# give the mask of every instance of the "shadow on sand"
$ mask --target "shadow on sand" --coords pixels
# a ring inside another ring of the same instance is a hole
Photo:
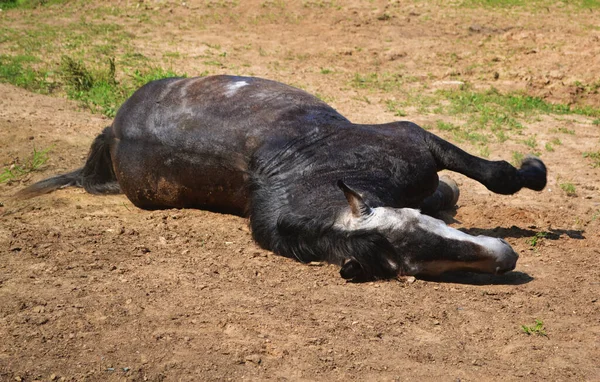
[[[422,280],[443,283],[449,283],[473,285],[521,285],[526,284],[534,280],[533,277],[526,273],[518,271],[514,271],[501,275],[485,274],[481,274],[469,272],[450,272],[434,277],[423,277],[419,276],[418,278]]]
[[[524,229],[513,225],[508,228],[504,227],[486,228],[457,228],[461,231],[474,236],[481,235],[500,238],[504,238],[508,237],[513,238],[518,238],[533,237],[542,233],[545,239],[553,240],[557,240],[563,235],[565,235],[572,239],[585,239],[583,230],[551,229],[546,230],[540,229],[536,230],[532,229]],[[460,224],[462,223],[454,218],[457,212],[456,208],[439,212],[439,213],[433,216],[442,220],[447,224],[451,224],[456,223]]]
[[[585,239],[583,230],[571,230],[559,229],[539,230],[525,229],[515,226],[509,227],[511,228],[498,227],[491,229],[474,228],[462,229],[459,230],[471,235],[483,235],[493,237],[504,238],[508,237],[515,238],[533,237],[541,233],[545,239],[554,240],[558,240],[563,235],[565,235],[572,239],[579,239],[577,240]]]

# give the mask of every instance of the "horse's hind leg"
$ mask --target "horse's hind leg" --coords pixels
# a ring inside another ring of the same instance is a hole
[[[456,205],[460,194],[458,186],[452,179],[446,176],[441,176],[437,190],[430,196],[425,199],[419,207],[422,212],[429,215],[433,215],[439,211],[450,209]]]
[[[518,170],[506,161],[489,161],[469,154],[448,142],[430,133],[426,133],[425,138],[427,144],[438,165],[438,170],[446,169],[460,173],[480,182],[491,191],[501,194],[514,194],[523,187],[540,191],[546,186],[547,174],[546,168],[541,160],[533,157],[526,157]]]

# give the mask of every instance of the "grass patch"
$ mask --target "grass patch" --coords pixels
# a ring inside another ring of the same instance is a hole
[[[405,82],[402,75],[398,74],[384,73],[381,74],[377,73],[369,73],[364,75],[356,73],[351,82],[351,86],[358,89],[380,90],[386,92],[396,91],[401,89]]]
[[[600,151],[595,151],[597,152],[584,152],[582,157],[590,159],[592,162],[592,167],[595,168],[600,167]]]
[[[557,131],[566,134],[571,135],[575,135],[575,131],[564,127],[561,127],[557,129]]]
[[[521,121],[540,114],[575,114],[587,116],[600,116],[600,110],[588,107],[572,107],[568,105],[548,103],[540,98],[518,93],[503,94],[491,87],[488,91],[482,92],[472,90],[469,85],[464,85],[460,89],[444,90],[437,90],[437,95],[442,96],[448,103],[441,111],[451,115],[467,115],[467,122],[465,126],[472,131],[479,130],[490,130],[499,142],[507,141],[511,132],[519,133],[524,127]],[[537,143],[534,137],[521,142],[531,148],[535,148]],[[574,131],[559,127],[558,131],[574,135]]]
[[[524,154],[514,151],[512,153],[512,164],[516,167],[520,167],[524,158]]]
[[[590,116],[600,115],[600,109],[571,107],[568,105],[547,103],[540,98],[517,93],[507,94],[502,94],[494,88],[492,88],[485,92],[478,92],[470,90],[467,85],[461,89],[457,90],[441,90],[439,91],[451,104],[449,112],[457,114],[460,113],[475,113],[479,115],[483,125],[490,123],[494,125],[503,125],[512,128],[522,128],[522,126],[516,119],[516,117],[524,117],[540,113],[551,114],[576,114]]]
[[[480,157],[487,158],[491,157],[490,156],[490,150],[488,146],[486,145],[481,147],[480,147],[478,151]]]
[[[508,7],[523,6],[529,3],[535,3],[535,0],[467,0],[462,3],[463,6],[469,6],[492,7],[496,8],[497,7]],[[539,3],[541,1],[536,1]]]
[[[535,320],[535,325],[529,326],[525,325],[521,325],[521,328],[524,333],[528,335],[535,335],[547,337],[547,334],[542,321],[538,319]]]
[[[20,55],[14,56],[4,55],[0,55],[0,82],[5,82],[32,91],[44,94],[50,93],[54,89],[54,84],[48,80],[49,71],[43,70],[36,70],[32,66],[40,61],[36,57],[28,55]]]
[[[530,137],[522,142],[529,147],[533,149],[535,149],[537,146],[537,141],[535,136],[531,137]]]
[[[302,2],[304,8],[337,8],[337,9],[341,8],[337,3],[336,1],[318,0],[306,0]]]
[[[335,98],[332,96],[325,95],[317,92],[317,93],[313,94],[322,101],[329,104],[335,102]]]
[[[4,10],[18,8],[35,8],[40,6],[56,4],[61,4],[67,1],[65,0],[0,0],[0,9]]]
[[[81,61],[77,61],[67,56],[63,56],[61,64],[61,73],[67,88],[67,94],[69,98],[80,101],[82,105],[94,113],[100,113],[113,118],[121,104],[136,90],[148,82],[163,78],[181,76],[170,70],[165,70],[161,68],[149,68],[144,71],[135,70],[127,75],[123,81],[116,81],[116,67],[114,59],[108,59],[107,68],[89,68]]]
[[[110,117],[114,116],[118,108],[127,97],[139,87],[149,81],[160,78],[177,76],[173,71],[151,66],[149,60],[141,54],[133,52],[130,41],[133,36],[126,32],[117,24],[88,22],[84,16],[80,21],[63,26],[50,25],[26,19],[32,25],[24,29],[15,29],[0,27],[0,40],[9,54],[0,54],[0,81],[43,94],[58,93],[80,102],[82,106],[95,113],[100,113]],[[18,1],[14,4],[24,6],[25,2]],[[114,57],[119,54],[121,59],[118,63]],[[56,57],[59,51],[63,54],[61,59]]]
[[[557,1],[543,0],[465,0],[460,3],[461,6],[468,7],[506,8],[521,7],[526,7],[533,10],[546,11],[547,7],[554,5]],[[561,0],[560,2],[566,5],[581,9],[593,9],[600,8],[600,3],[596,0]]]
[[[471,130],[469,126],[459,126],[451,123],[447,123],[442,121],[437,121],[436,128],[441,131],[451,132],[455,140],[460,143],[466,141],[472,144],[476,144],[483,145],[487,144],[489,141],[488,137],[484,134],[477,131]],[[488,150],[488,157],[489,155],[489,148]]]
[[[37,151],[34,146],[32,155],[27,158],[21,163],[13,163],[10,167],[4,168],[0,174],[0,183],[2,183],[19,179],[32,172],[38,170],[50,159],[48,154],[51,148],[39,151]]]
[[[450,103],[447,109],[449,114],[465,114],[469,115],[467,123],[474,129],[480,130],[487,129],[491,130],[497,137],[499,141],[503,141],[507,140],[506,131],[519,130],[523,128],[522,124],[517,120],[520,110],[519,104],[515,103],[507,102],[506,98],[493,89],[483,93],[476,92],[466,89],[460,89],[458,90],[441,90],[440,94],[444,96]]]
[[[67,56],[63,56],[61,63],[61,74],[67,89],[68,98],[80,101],[82,105],[92,112],[104,114],[109,117],[113,117],[116,113],[117,108],[124,100],[127,94],[126,89],[119,87],[116,78],[116,69],[114,59],[109,59],[107,69],[90,69],[81,61],[77,61]]]
[[[555,151],[554,146],[558,146],[562,145],[562,141],[558,138],[553,138],[551,141],[546,143],[545,146],[546,150],[553,153],[554,149]]]
[[[537,232],[533,237],[527,240],[528,244],[532,247],[536,247],[540,240],[541,239],[545,238],[548,234],[548,232],[542,231],[541,232]]]
[[[400,103],[396,101],[392,100],[386,100],[385,102],[387,110],[393,113],[395,117],[396,116],[399,117],[403,117],[407,116],[407,114],[402,108]]]
[[[568,182],[564,182],[559,184],[560,188],[568,195],[566,196],[576,196],[576,188],[572,183]]]

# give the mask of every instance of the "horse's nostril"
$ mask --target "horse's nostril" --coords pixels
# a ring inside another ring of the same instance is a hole
[[[515,269],[517,263],[518,255],[514,252],[512,252],[512,253],[504,258],[496,269],[496,273],[501,274],[511,271]]]
[[[495,274],[503,274],[510,271],[514,270],[516,266],[519,256],[513,249],[509,243],[503,239],[499,238],[498,240],[501,244],[503,248],[497,258],[496,263]]]
[[[507,251],[506,253],[508,257],[513,257],[517,259],[518,259],[519,255],[515,252],[510,244],[505,240],[501,238],[497,239],[505,246]]]

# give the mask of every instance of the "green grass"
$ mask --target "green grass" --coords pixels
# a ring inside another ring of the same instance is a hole
[[[471,6],[494,7],[507,7],[522,6],[526,5],[531,2],[533,2],[536,0],[467,0],[463,2],[463,6]]]
[[[399,117],[403,117],[407,116],[407,114],[403,109],[401,103],[398,102],[393,100],[386,100],[385,102],[387,110],[393,113],[394,115],[395,116]]]
[[[16,29],[0,26],[0,39],[3,54],[0,54],[0,82],[10,83],[28,90],[44,94],[55,93],[79,101],[83,107],[93,112],[113,117],[121,103],[135,90],[146,82],[159,78],[177,76],[178,74],[151,64],[147,57],[134,51],[132,41],[134,36],[127,32],[117,23],[89,20],[87,16],[82,16],[78,21],[65,24],[48,24],[41,22],[31,13],[24,13],[21,17],[28,28]],[[13,5],[26,7],[34,2],[15,0]],[[44,0],[43,5],[57,2]]]
[[[6,82],[28,90],[44,94],[56,92],[63,92],[70,99],[79,101],[82,106],[94,113],[99,113],[113,118],[119,106],[139,87],[150,81],[166,77],[185,76],[170,70],[142,64],[140,69],[134,69],[124,66],[118,74],[115,59],[104,57],[104,66],[92,66],[86,63],[81,59],[76,60],[70,56],[63,56],[58,67],[49,67],[37,57],[30,55],[0,55],[0,82]]]
[[[318,0],[305,0],[301,3],[303,3],[303,7],[308,8],[334,8],[339,9],[340,7],[337,3],[336,1]]]
[[[561,127],[557,129],[557,131],[566,134],[571,135],[575,135],[575,131],[564,127]]]
[[[566,196],[576,196],[576,188],[572,183],[568,182],[564,182],[559,184],[560,188],[568,195]]]
[[[461,6],[468,7],[506,8],[521,7],[526,7],[533,10],[544,11],[550,6],[555,5],[559,1],[543,0],[464,0],[458,4]],[[593,9],[600,8],[600,2],[597,0],[562,0],[561,3],[577,8],[584,9]]]
[[[279,8],[283,9],[286,7],[286,3],[285,0],[267,0],[262,2],[261,3],[261,7],[268,8]]]
[[[209,8],[234,8],[238,6],[238,1],[228,0],[209,0],[205,2],[206,7]]]
[[[351,82],[351,86],[358,89],[381,90],[379,91],[389,92],[401,90],[405,82],[402,75],[389,73],[369,73],[364,75],[356,73]]]
[[[531,137],[530,137],[523,141],[524,144],[529,147],[533,149],[535,149],[537,146],[537,141],[535,136]]]
[[[81,61],[77,61],[67,56],[63,56],[61,63],[61,74],[65,84],[68,98],[80,101],[81,104],[92,112],[96,113],[100,113],[110,117],[114,116],[118,107],[125,99],[127,95],[127,89],[119,86],[116,79],[116,67],[113,59],[108,59],[108,64],[106,69],[90,69]]]
[[[516,167],[520,167],[521,164],[524,158],[524,154],[521,153],[516,151],[513,151],[512,154],[512,159],[511,163]]]
[[[479,147],[478,152],[479,156],[483,157],[484,158],[489,158],[490,156],[490,150],[488,146],[486,145]]]
[[[568,105],[548,103],[540,98],[518,93],[501,94],[496,88],[492,88],[485,92],[479,92],[471,90],[467,86],[462,89],[454,90],[441,90],[440,92],[450,103],[449,112],[453,114],[462,114],[467,113],[477,115],[481,126],[500,127],[514,129],[522,129],[522,124],[516,119],[541,114],[574,114],[588,116],[600,116],[600,110],[589,107],[572,107]]]
[[[444,105],[432,110],[436,113],[460,116],[464,116],[466,121],[461,128],[471,133],[478,132],[477,134],[488,138],[495,137],[496,141],[503,142],[511,138],[513,134],[520,135],[525,127],[523,123],[540,114],[575,114],[587,116],[595,116],[600,115],[600,110],[589,107],[574,107],[567,105],[549,103],[539,98],[519,93],[503,94],[491,87],[488,91],[473,91],[468,84],[458,89],[446,90],[440,90],[435,93],[438,98],[437,104]],[[531,137],[520,142],[532,149],[537,149],[537,142],[535,137]],[[574,135],[574,131],[561,127],[556,131]],[[408,106],[412,103],[408,100],[401,104]]]
[[[539,231],[541,232],[538,232],[531,238],[527,240],[528,244],[533,247],[536,247],[540,240],[541,239],[545,238],[548,234],[548,232],[543,231]]]
[[[484,134],[480,132],[473,130],[467,126],[461,126],[455,125],[451,123],[447,123],[442,121],[438,121],[436,126],[438,130],[451,132],[455,140],[460,143],[466,141],[475,144],[486,145],[489,141],[488,137]]]
[[[542,321],[538,319],[535,320],[535,325],[529,326],[525,325],[521,325],[521,328],[524,333],[528,335],[536,335],[540,336],[547,337],[547,334]]]
[[[335,98],[332,96],[322,94],[317,92],[314,95],[321,100],[326,103],[331,103],[335,102]]]
[[[593,168],[595,168],[600,167],[600,149],[599,151],[593,152],[584,152],[582,157],[590,159],[592,162],[591,164]]]
[[[0,173],[0,183],[6,182],[19,179],[28,174],[39,169],[48,161],[50,148],[39,151],[33,148],[33,153],[21,163],[16,163],[4,169]]]
[[[4,10],[16,8],[35,8],[39,6],[49,5],[56,4],[62,4],[68,0],[0,0],[0,9]]]
[[[116,80],[116,67],[114,59],[108,59],[106,68],[89,68],[81,61],[77,61],[67,56],[63,56],[61,64],[61,74],[67,89],[67,94],[70,99],[78,100],[84,107],[95,113],[100,113],[113,118],[121,104],[137,89],[148,82],[162,78],[182,76],[170,70],[165,70],[161,68],[148,68],[144,71],[136,70],[129,72],[122,82]]]
[[[23,55],[11,56],[2,54],[0,57],[0,82],[6,82],[25,89],[45,94],[50,93],[55,85],[48,79],[50,73],[49,70],[37,70],[32,67],[40,61],[36,57],[29,55]]]

